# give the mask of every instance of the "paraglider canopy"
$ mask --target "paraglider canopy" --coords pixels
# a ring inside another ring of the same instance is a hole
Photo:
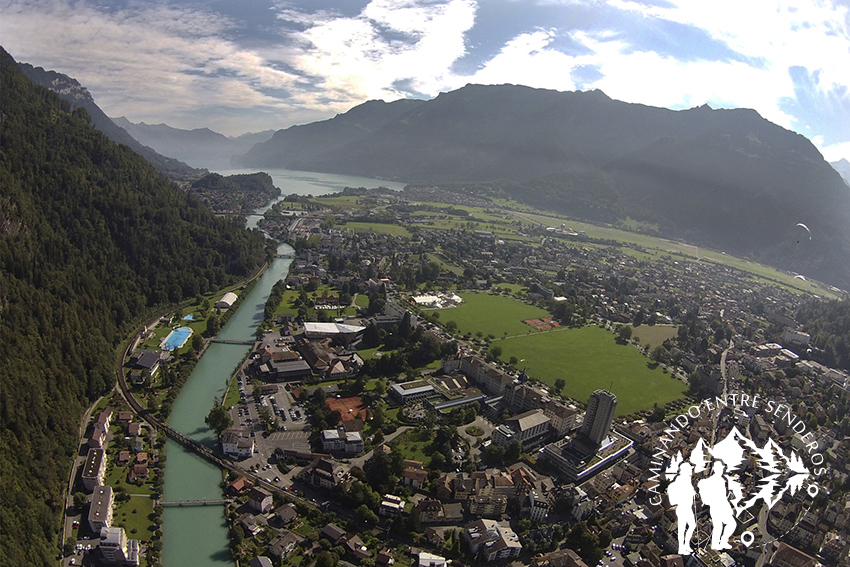
[[[804,224],[802,223],[797,223],[796,226],[801,228],[805,230],[809,240],[813,239],[812,238],[811,230]],[[800,240],[798,238],[797,243],[799,244]]]

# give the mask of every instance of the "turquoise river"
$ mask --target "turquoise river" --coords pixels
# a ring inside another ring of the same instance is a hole
[[[168,507],[164,509],[162,562],[165,567],[198,567],[232,565],[226,524],[222,506],[200,506],[196,507]],[[223,396],[232,375],[249,350],[249,346],[212,343],[204,354],[176,400],[168,423],[185,434],[211,447],[217,446],[217,439],[203,421],[214,403],[214,398]],[[170,440],[166,448],[164,501],[221,499],[222,470]],[[219,338],[244,340],[253,338],[257,327],[262,320],[263,308],[273,285],[287,274],[291,260],[278,258],[269,267],[219,334]],[[404,187],[402,183],[354,177],[283,170],[268,171],[283,194],[322,195],[340,191],[345,187],[385,187],[398,190]],[[282,254],[292,253],[292,249],[283,243],[277,250]],[[253,172],[251,170],[218,171],[224,175]],[[248,224],[252,228],[256,226],[257,218],[251,217]]]

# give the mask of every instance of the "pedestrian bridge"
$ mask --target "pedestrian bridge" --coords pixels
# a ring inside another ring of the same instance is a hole
[[[218,505],[226,504],[230,500],[222,499],[203,499],[199,500],[161,501],[161,506],[195,506]]]

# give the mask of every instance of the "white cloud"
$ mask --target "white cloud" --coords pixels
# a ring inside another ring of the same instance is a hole
[[[473,82],[487,84],[510,83],[559,90],[575,90],[575,85],[570,74],[575,67],[582,64],[586,59],[565,54],[550,47],[554,35],[552,31],[539,30],[534,32],[521,34],[507,43],[494,58],[489,61],[468,80]]]
[[[232,23],[226,18],[197,9],[179,9],[157,4],[139,4],[109,13],[102,12],[82,2],[72,4],[61,1],[36,3],[11,2],[3,6],[1,22],[4,45],[16,59],[61,72],[77,79],[92,92],[98,104],[111,116],[124,115],[136,120],[158,121],[165,110],[179,127],[180,118],[204,106],[237,107],[262,106],[285,107],[280,100],[263,95],[258,86],[284,88],[293,83],[295,77],[270,67],[256,54],[239,48],[219,36]]]
[[[787,76],[791,67],[798,66],[817,73],[817,87],[823,97],[839,95],[850,82],[850,9],[835,2],[820,0],[794,0],[779,2],[740,2],[736,0],[718,0],[709,3],[674,0],[668,6],[648,6],[632,0],[612,0],[610,5],[648,17],[656,17],[705,30],[713,39],[724,42],[732,49],[754,61],[752,73],[761,80],[744,82],[735,97],[726,99],[738,105],[754,107],[772,120],[784,114],[779,110],[780,97],[794,97],[793,91],[789,93],[783,76]],[[771,98],[771,92],[774,100],[768,109],[767,99]],[[789,125],[790,117],[786,117],[783,125]],[[747,78],[733,72],[732,77]],[[753,97],[750,88],[755,88],[757,92]],[[845,99],[850,93],[843,91]]]
[[[407,96],[393,84],[407,80],[407,88],[431,96],[453,82],[449,70],[452,64],[465,53],[464,35],[474,24],[475,4],[469,0],[451,0],[445,3],[422,2],[413,0],[374,0],[356,17],[338,17],[332,14],[322,13],[310,16],[290,10],[281,11],[280,18],[309,25],[307,30],[290,34],[295,45],[282,49],[291,63],[316,79],[321,92],[312,95],[314,100],[329,99],[337,109],[342,110],[364,100],[375,98],[394,99]]]

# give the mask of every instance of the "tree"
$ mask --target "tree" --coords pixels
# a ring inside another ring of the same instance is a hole
[[[196,352],[200,352],[203,346],[203,338],[198,334],[193,334],[192,339],[191,346]]]
[[[329,551],[321,551],[316,557],[315,567],[336,567],[338,564],[338,560],[337,556]]]
[[[652,351],[651,355],[650,355],[653,361],[660,363],[664,361],[667,355],[667,351],[663,345],[657,345]]]
[[[633,329],[630,325],[625,325],[620,327],[617,332],[619,337],[624,341],[627,341],[631,338]]]
[[[506,463],[514,463],[520,459],[521,453],[521,447],[518,441],[515,441],[506,446],[504,455],[504,459]]]
[[[492,359],[496,360],[502,355],[503,351],[502,347],[498,345],[494,345],[490,347],[489,352]]]
[[[219,435],[225,430],[231,427],[232,423],[232,418],[228,410],[223,405],[217,404],[211,410],[205,420],[206,424]]]
[[[554,387],[557,392],[560,393],[564,387],[565,387],[566,383],[564,379],[557,379],[554,384]]]
[[[82,511],[88,501],[85,493],[81,492],[76,492],[73,496],[73,504],[74,508],[78,511]]]
[[[375,525],[379,522],[378,516],[365,504],[361,504],[356,510],[355,513],[359,519],[363,522]]]
[[[212,337],[216,335],[220,332],[221,326],[221,322],[219,316],[216,314],[211,314],[207,321],[207,328],[205,333],[208,337]]]

